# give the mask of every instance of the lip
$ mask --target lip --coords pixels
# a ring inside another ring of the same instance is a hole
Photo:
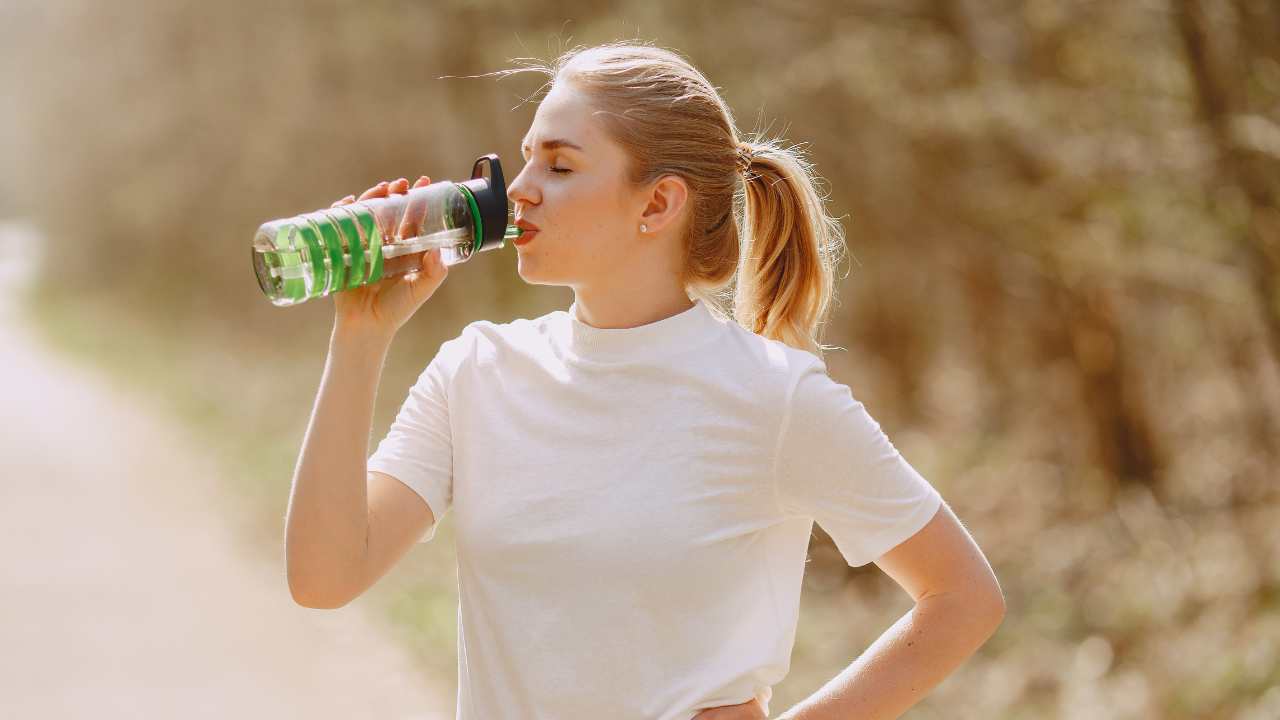
[[[514,224],[524,231],[521,236],[513,240],[513,244],[519,246],[531,241],[533,236],[539,229],[537,226],[523,218],[516,218]]]

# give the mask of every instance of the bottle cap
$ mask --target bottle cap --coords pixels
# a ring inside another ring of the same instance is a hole
[[[475,200],[478,212],[477,245],[473,251],[480,251],[503,247],[509,211],[505,182],[498,155],[491,153],[479,157],[473,166],[472,179],[458,183],[468,189]],[[484,177],[482,167],[487,164],[489,168],[489,177]]]

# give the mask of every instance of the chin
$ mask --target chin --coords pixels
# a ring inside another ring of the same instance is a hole
[[[525,283],[533,285],[563,285],[568,283],[563,282],[552,273],[548,273],[536,260],[531,260],[528,256],[520,255],[517,261],[517,273]]]

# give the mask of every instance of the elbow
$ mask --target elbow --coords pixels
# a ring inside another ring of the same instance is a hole
[[[986,593],[974,603],[981,615],[987,622],[989,629],[989,635],[993,635],[1002,623],[1005,617],[1007,608],[1002,590],[997,585],[992,593]]]
[[[950,614],[973,633],[982,635],[984,639],[992,636],[1003,622],[1006,612],[1006,604],[1002,591],[996,586],[992,589],[944,592],[923,599],[917,602],[918,607],[927,606],[936,611]]]
[[[965,603],[976,616],[983,618],[993,634],[1002,623],[1007,611],[1006,602],[1002,587],[994,574],[988,573],[988,577],[982,582],[975,584],[967,594]]]
[[[975,592],[975,603],[986,610],[998,620],[1002,620],[1006,611],[1006,603],[1003,591],[997,579],[992,575],[989,583],[985,583],[981,589]]]
[[[339,598],[331,594],[320,593],[300,586],[296,583],[291,581],[289,587],[291,597],[295,604],[304,608],[330,610],[342,608],[350,603],[350,598]]]
[[[330,562],[319,562],[314,559],[320,552],[300,553],[300,546],[286,543],[285,566],[288,590],[294,603],[302,607],[313,609],[338,609],[348,605],[360,592],[352,592],[355,586],[349,579],[350,573],[342,572]]]
[[[999,596],[998,601],[993,610],[991,633],[994,634],[995,632],[1003,622],[1006,615],[1006,607],[1003,596]]]
[[[993,602],[993,606],[997,612],[998,619],[1002,621],[1005,615],[1007,607],[1003,590],[998,581],[993,574],[991,586]]]
[[[302,607],[313,609],[338,609],[347,605],[353,599],[352,595],[338,591],[332,584],[317,583],[292,572],[287,572],[287,582],[290,595],[294,603]]]

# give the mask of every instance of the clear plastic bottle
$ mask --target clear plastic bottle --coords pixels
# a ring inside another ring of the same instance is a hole
[[[470,180],[459,183],[441,181],[383,198],[373,198],[263,223],[256,232],[252,250],[254,270],[263,293],[277,306],[292,306],[313,298],[372,283],[392,274],[384,271],[384,259],[440,248],[443,262],[450,266],[467,261],[478,252],[505,247],[505,240],[520,236],[522,230],[509,223],[505,182],[497,154],[478,157]],[[490,171],[488,178],[481,174],[486,163]],[[401,274],[417,269],[408,267]]]

